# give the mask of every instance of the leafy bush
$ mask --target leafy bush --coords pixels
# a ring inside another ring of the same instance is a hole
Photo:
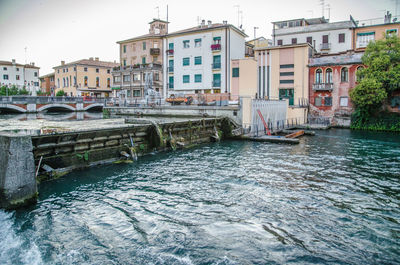
[[[61,96],[65,96],[65,94],[64,90],[59,90],[58,92],[57,90],[56,96],[61,97]]]

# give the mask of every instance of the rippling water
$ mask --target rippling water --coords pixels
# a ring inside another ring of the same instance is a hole
[[[244,142],[226,142],[201,146],[194,149],[153,155],[142,158],[136,163],[105,166],[77,172],[54,181],[41,183],[39,202],[30,208],[13,212],[0,211],[0,264],[285,264],[289,263],[340,264],[398,264],[400,257],[400,136],[394,134],[353,132],[346,130],[331,130],[317,133],[317,137],[303,137],[300,145],[294,146]]]

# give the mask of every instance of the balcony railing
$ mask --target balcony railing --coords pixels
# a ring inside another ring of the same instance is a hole
[[[167,68],[168,72],[169,73],[173,73],[174,71],[174,67],[169,67]]]
[[[150,55],[154,56],[155,55],[160,55],[160,48],[150,48]]]
[[[320,46],[320,50],[327,50],[331,49],[331,43],[322,43]]]
[[[212,69],[221,69],[221,63],[213,63],[212,65]]]
[[[220,88],[221,86],[221,81],[212,81],[212,87],[215,88]]]
[[[174,55],[174,50],[173,49],[169,49],[166,51],[168,55]]]
[[[317,83],[313,84],[313,88],[312,86],[313,91],[332,91],[333,89],[333,83]]]
[[[220,51],[221,49],[221,44],[212,44],[211,46],[211,50],[214,51]]]

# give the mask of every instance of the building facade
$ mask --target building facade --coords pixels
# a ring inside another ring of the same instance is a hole
[[[320,117],[329,118],[333,124],[337,124],[339,119],[348,118],[348,122],[353,109],[349,95],[349,93],[357,84],[356,71],[364,67],[361,60],[363,53],[359,53],[350,52],[346,54],[323,56],[310,59],[309,68],[309,76],[310,84],[309,88],[310,98],[310,115]]]
[[[121,41],[118,41],[120,52],[120,65],[114,68],[112,72],[114,84],[113,87],[116,96],[123,98],[131,98],[136,99],[145,97],[151,90],[153,94],[162,94],[162,83],[163,73],[162,69],[163,59],[163,37],[167,34],[168,26],[168,22],[159,19],[155,19],[150,23],[149,34],[144,35]]]
[[[209,20],[207,25],[204,20],[199,26],[171,33],[166,36],[165,41],[166,52],[164,54],[164,88],[165,93],[163,97],[168,97],[173,94],[189,94],[230,93],[231,72],[230,65],[230,60],[241,59],[245,58],[245,40],[246,34],[230,24],[224,23],[213,24]]]
[[[20,89],[24,88],[29,91],[31,95],[36,95],[37,91],[40,89],[39,84],[39,69],[34,63],[28,64],[19,64],[13,59],[11,62],[7,61],[0,61],[0,86],[15,86]]]
[[[255,49],[255,54],[257,61],[257,98],[273,100],[287,100],[288,104],[287,119],[297,118],[303,122],[307,120],[309,100],[309,81],[308,62],[313,53],[312,47],[307,43],[303,44],[275,46]]]
[[[337,53],[346,51],[352,49],[352,29],[358,25],[350,15],[350,20],[330,23],[331,22],[323,17],[322,18],[304,19],[305,18],[283,21],[273,22],[273,45],[285,45],[307,43],[313,46],[317,53]]]
[[[54,67],[55,73],[55,85],[56,89],[55,93],[62,90],[69,96],[82,96],[105,97],[111,96],[112,78],[111,70],[119,64],[116,63],[100,61],[98,57],[94,58],[92,57],[88,59],[84,59],[66,64],[65,61],[61,61],[61,65]]]
[[[52,73],[39,77],[40,81],[40,89],[42,93],[46,93],[48,95],[54,95],[55,87],[55,74],[53,73]]]
[[[248,58],[244,59],[237,59],[231,60],[231,87],[230,91],[231,95],[231,100],[237,100],[242,97],[246,97],[254,99],[257,95],[257,61],[253,58]]]
[[[399,37],[400,26],[400,22],[393,23],[389,22],[389,23],[375,25],[365,26],[360,26],[353,29],[353,33],[352,48],[357,51],[364,51],[370,41],[374,41],[384,39],[388,35],[394,35]]]

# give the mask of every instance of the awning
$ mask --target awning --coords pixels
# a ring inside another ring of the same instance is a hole
[[[357,33],[357,36],[364,36],[371,35],[375,35],[375,32],[364,32],[362,33]]]
[[[120,90],[122,88],[120,87],[112,87],[112,90]]]

